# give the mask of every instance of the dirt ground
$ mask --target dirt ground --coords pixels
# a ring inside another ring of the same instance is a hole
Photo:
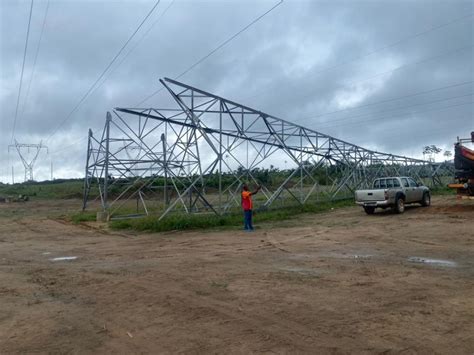
[[[256,223],[259,227],[255,233],[246,233],[238,229],[154,234],[138,234],[103,230],[94,225],[72,225],[55,217],[60,213],[78,207],[79,201],[50,201],[0,205],[0,353],[388,353],[409,353],[472,354],[474,350],[474,201],[456,201],[454,197],[435,197],[430,208],[412,207],[402,215],[381,212],[369,217],[356,207],[336,210],[323,214],[307,215],[273,225]],[[73,260],[53,260],[59,257],[78,257]]]

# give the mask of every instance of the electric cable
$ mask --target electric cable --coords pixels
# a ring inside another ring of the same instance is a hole
[[[31,86],[35,72],[36,65],[41,45],[43,35],[45,27],[47,17],[50,3],[50,0],[48,0],[47,3],[41,30],[39,39],[34,59],[32,71],[27,89],[25,97],[23,104],[22,111],[20,116],[22,117],[24,113],[25,109],[27,105]]]
[[[14,138],[17,121],[18,115],[18,111],[21,94],[22,84],[25,64],[28,45],[30,29],[32,15],[33,9],[33,4],[34,0],[31,0],[31,2],[28,23],[26,37],[24,51],[23,60],[20,78],[19,88],[17,100],[16,105],[14,120],[12,131],[11,139],[10,143],[12,143]]]
[[[244,32],[253,25],[259,21],[283,3],[283,0],[280,0],[277,4],[272,7],[261,15],[256,18],[236,33],[224,41],[212,50],[207,54],[192,64],[182,72],[178,75],[172,78],[176,80],[180,78],[185,75],[211,56],[234,39]],[[164,89],[163,87],[160,88],[144,98],[143,100],[133,106],[137,107],[144,103]]]
[[[87,98],[96,86],[127,46],[141,28],[146,21],[151,15],[159,4],[161,0],[158,0],[140,23],[139,25],[127,40],[109,63],[95,81],[86,92],[74,107],[60,124],[56,128],[53,132],[46,140],[46,142],[54,136],[64,124],[64,123],[68,121],[77,110]]]
[[[338,119],[334,119],[320,122],[318,124],[318,128],[320,124],[325,124],[350,120],[356,118],[365,117],[374,115],[385,114],[385,113],[400,110],[402,110],[414,107],[427,105],[444,101],[451,100],[459,98],[468,97],[468,96],[472,97],[474,93],[470,92],[472,93],[467,94],[459,95],[446,98],[438,99],[432,101],[420,103],[408,106],[394,108],[389,110],[385,110],[374,112],[369,112],[362,114],[354,116],[350,116]]]
[[[459,47],[455,49],[451,49],[440,54],[434,55],[436,56],[427,57],[415,62],[409,62],[383,72],[378,73],[364,78],[364,79],[348,83],[344,83],[344,86],[355,86],[353,85],[364,83],[378,77],[389,74],[407,67],[414,66],[428,62],[437,59],[457,53],[470,49],[474,46],[472,43],[471,45]],[[296,97],[302,98],[306,98],[311,96],[314,94],[307,94],[305,95],[299,95]]]
[[[474,16],[474,13],[471,13],[454,19],[448,22],[435,26],[431,28],[400,39],[396,41],[378,48],[363,55],[355,57],[350,60],[345,61],[338,64],[321,69],[315,72],[309,74],[306,78],[312,77],[317,74],[349,64],[353,62],[372,55],[385,49],[393,47],[408,40],[415,38],[436,30],[443,28],[461,21]],[[241,100],[247,100],[255,97],[260,95],[264,92],[268,92],[265,90],[251,96],[247,97]]]
[[[143,40],[151,31],[154,27],[162,18],[168,11],[175,2],[177,0],[172,0],[170,3],[155,21],[142,35],[135,43],[133,47],[124,55],[115,67],[110,70],[108,74],[104,77],[101,83],[97,85],[91,93],[91,94],[105,83],[108,79],[123,63],[127,58],[139,45]]]
[[[371,122],[379,120],[384,120],[390,118],[402,117],[404,116],[411,115],[424,112],[437,111],[438,111],[450,108],[455,107],[472,104],[474,101],[471,101],[463,103],[455,104],[439,108],[433,108],[425,110],[418,111],[397,115],[385,117],[375,117],[377,118],[367,120],[348,123],[332,125],[328,126],[320,127],[324,129],[343,126],[359,125],[363,123]]]
[[[461,86],[474,83],[474,80],[453,84],[424,91],[417,92],[397,97],[382,100],[361,105],[346,108],[332,111],[316,115],[310,117],[306,117],[303,119],[312,119],[341,112],[362,108],[379,104],[398,100],[406,98],[413,97],[442,90]]]

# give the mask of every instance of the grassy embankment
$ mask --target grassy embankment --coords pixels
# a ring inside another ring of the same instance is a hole
[[[185,230],[200,229],[222,227],[234,227],[242,225],[243,218],[241,213],[231,213],[221,216],[217,216],[213,213],[199,214],[188,214],[180,213],[178,214],[171,214],[158,222],[158,215],[151,215],[146,217],[114,220],[110,221],[109,224],[112,229],[126,229],[139,231],[160,232],[175,230]],[[258,222],[272,222],[288,220],[297,215],[308,213],[321,213],[333,209],[352,206],[354,203],[352,199],[329,202],[323,202],[316,204],[309,204],[301,206],[293,206],[263,211],[254,211],[254,219]],[[69,216],[73,223],[78,223],[97,220],[95,212],[88,212],[80,212]]]
[[[5,197],[10,196],[15,198],[21,195],[25,195],[31,198],[40,199],[65,199],[82,198],[83,180],[81,179],[72,179],[68,180],[59,180],[39,182],[31,182],[16,184],[0,184],[0,195]]]
[[[241,226],[243,217],[241,213],[236,213],[220,216],[209,214],[202,215],[196,214],[179,214],[167,216],[159,222],[157,216],[151,216],[135,219],[128,219],[112,221],[110,223],[111,228],[116,229],[130,229],[140,231],[160,232],[174,230],[184,230],[223,227],[232,227]],[[254,212],[254,219],[259,222],[268,222],[288,220],[297,215],[305,213],[321,213],[332,209],[353,206],[353,200],[341,200],[332,202],[323,202],[316,204],[286,207],[283,209],[276,209],[258,212]]]
[[[442,187],[430,188],[431,194],[433,196],[441,196],[452,195],[456,195],[456,190],[451,188],[449,188],[446,186]]]

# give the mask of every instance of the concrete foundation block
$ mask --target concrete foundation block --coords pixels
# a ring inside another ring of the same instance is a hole
[[[108,222],[110,218],[110,216],[108,212],[106,211],[99,211],[101,212],[97,212],[96,217],[96,221],[99,222]]]

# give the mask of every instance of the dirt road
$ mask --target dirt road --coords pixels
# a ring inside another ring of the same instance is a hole
[[[77,201],[32,202],[22,205],[0,205],[0,353],[239,353],[261,352],[270,353],[445,353],[473,354],[474,347],[474,202],[457,202],[452,197],[437,197],[430,208],[409,208],[403,216],[384,212],[369,217],[359,208],[348,208],[315,215],[308,215],[275,225],[261,225],[254,234],[237,230],[226,230],[135,235],[68,224],[54,217],[58,213],[77,206]],[[62,257],[77,257],[69,260],[54,259]]]

